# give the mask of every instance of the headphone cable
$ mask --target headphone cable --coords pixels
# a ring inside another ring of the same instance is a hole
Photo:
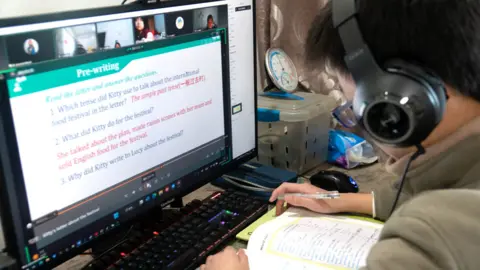
[[[399,199],[403,188],[406,177],[407,174],[412,162],[422,155],[426,152],[422,145],[418,144],[420,145],[416,145],[417,150],[409,159],[405,167],[400,180],[400,184],[398,190],[395,200],[392,206],[391,211],[389,216],[391,216],[396,208]]]

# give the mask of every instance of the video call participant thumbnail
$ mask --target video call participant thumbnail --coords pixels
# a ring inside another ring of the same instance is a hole
[[[155,40],[155,21],[154,17],[150,16],[148,17],[138,17],[133,19],[135,43],[150,42]]]
[[[193,16],[194,18],[193,23],[195,31],[199,32],[200,31],[204,31],[219,28],[228,28],[228,8],[225,6],[221,6],[219,7],[210,7],[199,9],[193,10]]]
[[[134,45],[135,44],[134,37],[134,32],[131,21],[130,19],[123,19],[125,20],[120,20],[96,23],[98,45],[101,50],[106,50]]]
[[[193,19],[193,11],[185,11],[169,13],[165,14],[165,20],[166,30],[167,36],[177,36],[182,35],[189,34],[194,32]]]
[[[98,51],[97,33],[95,24],[89,24],[83,25],[63,28],[55,30],[55,40],[58,58],[71,57],[91,53]]]
[[[22,34],[6,37],[6,45],[9,64],[33,63],[50,60],[55,58],[54,45],[54,35],[52,31],[40,31],[26,34]]]

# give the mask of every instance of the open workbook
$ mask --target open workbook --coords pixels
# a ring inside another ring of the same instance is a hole
[[[383,225],[377,222],[341,216],[320,215],[302,209],[292,208],[279,217],[264,224],[257,228],[250,237],[247,250],[251,270],[263,270],[267,269],[284,270],[352,269],[358,269],[364,265],[368,254],[371,248],[377,241]]]

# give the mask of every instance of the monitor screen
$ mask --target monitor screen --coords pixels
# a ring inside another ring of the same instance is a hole
[[[72,257],[137,216],[178,196],[182,196],[256,156],[255,48],[253,0],[229,0],[225,1],[171,1],[152,8],[119,7],[0,21],[0,88],[6,98],[2,100],[0,146],[5,190],[8,220],[15,233],[7,238],[7,245],[19,258],[24,269],[46,265],[53,266]]]

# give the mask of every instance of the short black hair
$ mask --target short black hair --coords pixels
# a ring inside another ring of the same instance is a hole
[[[213,19],[213,15],[208,15],[207,20],[207,21],[211,19],[212,21]]]
[[[358,13],[357,19],[364,38],[380,66],[390,59],[398,58],[420,64],[436,73],[445,83],[451,86],[464,95],[469,96],[480,102],[480,1],[462,0],[359,0],[357,4]],[[327,65],[343,75],[349,73],[343,58],[345,53],[338,32],[333,28],[332,11],[332,4],[330,0],[319,12],[313,22],[308,35],[306,47],[306,53],[307,61],[316,65]]]

